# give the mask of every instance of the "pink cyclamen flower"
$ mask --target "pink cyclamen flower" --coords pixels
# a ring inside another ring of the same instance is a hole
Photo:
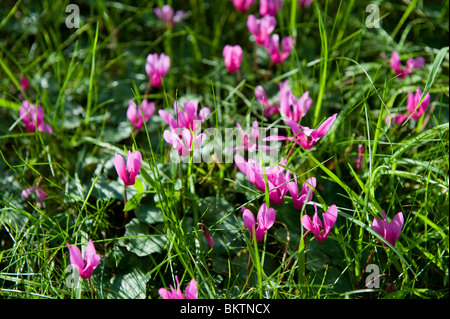
[[[397,124],[401,123],[405,121],[410,117],[416,120],[420,118],[429,106],[430,100],[430,96],[429,92],[424,96],[422,103],[419,103],[423,96],[423,93],[418,86],[416,93],[408,92],[407,103],[407,110],[409,114],[399,114],[393,113],[389,115],[384,119],[386,124],[390,122]]]
[[[412,73],[413,73],[413,69],[421,69],[425,62],[425,59],[422,57],[413,58],[409,58],[406,63],[406,67],[403,67],[400,61],[399,54],[395,51],[394,51],[391,56],[390,61],[390,65],[393,70],[394,70],[395,74],[398,78],[403,78],[408,75]]]
[[[79,273],[81,278],[86,279],[90,278],[94,270],[98,265],[101,258],[99,254],[97,254],[93,243],[90,238],[85,251],[84,258],[83,258],[80,250],[76,245],[71,246],[67,243],[70,253],[70,263]]]
[[[279,10],[281,10],[282,6],[283,0],[260,0],[260,5],[259,12],[261,16],[269,15],[272,16],[276,15]]]
[[[27,132],[36,132],[36,128],[41,132],[50,134],[54,133],[50,125],[44,122],[45,112],[41,106],[32,104],[27,101],[23,101],[20,108],[20,117],[25,125]]]
[[[289,55],[293,48],[294,42],[292,38],[288,36],[283,38],[281,41],[282,46],[282,50],[280,50],[279,40],[280,38],[278,34],[274,34],[268,37],[267,36],[264,46],[268,52],[271,59],[274,64],[279,64],[283,62]]]
[[[118,175],[123,181],[125,186],[130,186],[135,184],[135,180],[140,170],[142,163],[142,156],[140,152],[138,151],[131,152],[129,149],[128,156],[126,165],[125,167],[125,162],[123,157],[116,153],[114,160],[114,165]]]
[[[269,102],[268,98],[263,87],[259,85],[255,87],[255,91],[254,91],[257,101],[264,106],[264,115],[265,117],[269,117],[274,114],[278,114],[280,111],[280,106],[282,97],[286,95],[289,90],[288,84],[288,80],[279,83],[279,97],[278,95],[279,103],[278,105],[276,102]]]
[[[247,26],[249,31],[254,35],[256,44],[263,45],[266,41],[275,28],[276,24],[276,19],[274,16],[266,15],[261,18],[262,19],[257,19],[254,14],[250,14],[247,19]]]
[[[177,275],[175,275],[176,284],[176,288],[174,288],[171,284],[170,286],[170,290],[169,290],[165,288],[160,288],[158,291],[159,295],[164,299],[197,299],[198,295],[197,288],[197,284],[194,278],[190,282],[186,287],[184,296],[183,294],[180,287],[179,281]]]
[[[326,212],[322,214],[323,224],[317,213],[317,208],[314,202],[315,213],[312,220],[307,214],[303,215],[302,219],[302,223],[305,229],[312,232],[318,241],[325,241],[328,236],[330,231],[334,225],[337,219],[338,214],[337,211],[337,206],[335,205],[330,206]]]
[[[295,174],[293,174],[294,180],[287,183],[287,187],[292,197],[293,201],[293,206],[297,209],[302,209],[306,203],[312,200],[313,194],[313,190],[316,186],[316,178],[312,177],[306,180],[303,184],[302,189],[300,195],[297,183]]]
[[[279,112],[279,105],[275,103],[270,103],[263,87],[259,85],[257,86],[256,86],[254,91],[257,101],[264,106],[264,117],[269,117],[273,115],[274,114],[278,114]],[[281,87],[281,82],[280,85]]]
[[[277,205],[281,204],[285,195],[288,191],[287,184],[290,179],[290,172],[288,171],[284,175],[284,167],[287,161],[286,159],[282,160],[279,165],[266,167],[262,167],[262,165],[253,159],[249,159],[248,162],[240,155],[236,154],[234,158],[235,163],[241,172],[247,176],[250,183],[254,184],[258,190],[264,192],[266,188],[265,179],[264,174],[267,178],[267,184],[269,191],[269,197],[272,204]]]
[[[226,45],[223,50],[223,56],[225,61],[225,65],[229,73],[235,73],[239,68],[241,64],[243,51],[242,52],[242,48],[238,45],[233,46],[227,45]]]
[[[242,13],[248,10],[248,8],[256,1],[254,0],[229,0],[232,1],[234,6],[238,11]]]
[[[141,104],[141,107],[137,107],[133,101],[134,100],[129,100],[129,105],[127,111],[127,118],[130,122],[135,130],[140,130],[146,122],[150,119],[153,114],[155,110],[155,102],[150,102],[146,99],[144,99]],[[143,112],[144,117],[145,118],[141,117]],[[142,107],[142,112],[140,111]]]
[[[35,203],[38,207],[42,208],[43,207],[42,203],[43,203],[47,196],[46,192],[40,187],[39,186],[39,181],[38,183],[30,187],[23,190],[21,194],[22,199],[26,199],[31,196],[32,193],[34,192],[37,198],[36,197]]]
[[[295,122],[291,120],[287,119],[282,119],[291,127],[294,136],[290,137],[278,136],[270,136],[262,140],[264,141],[270,141],[277,140],[275,141],[288,140],[293,141],[300,145],[305,149],[311,149],[317,142],[321,138],[326,134],[334,122],[338,114],[335,114],[325,120],[317,129],[312,129],[299,125]]]
[[[161,87],[162,83],[162,80],[166,75],[170,67],[170,57],[162,53],[158,56],[155,52],[154,54],[148,54],[145,67],[146,73],[150,78],[152,86],[157,87]]]
[[[248,209],[243,208],[242,206],[244,224],[249,230],[253,237],[253,229],[255,229],[255,235],[258,242],[263,240],[266,232],[271,228],[275,221],[276,217],[276,211],[272,208],[268,208],[264,202],[260,207],[257,216],[257,228],[256,226],[255,219],[253,213]]]
[[[259,124],[257,120],[252,122],[252,127],[250,130],[250,134],[247,134],[239,123],[236,123],[237,128],[238,126],[239,137],[238,141],[240,145],[230,150],[232,152],[240,150],[246,149],[250,152],[254,152],[257,149],[268,149],[271,147],[264,145],[258,145],[259,131]]]
[[[156,8],[155,7],[154,12],[157,17],[164,22],[165,27],[170,28],[172,28],[185,17],[185,12],[181,10],[177,11],[174,15],[174,11],[172,7],[168,5],[165,5],[161,8]]]
[[[195,137],[192,132],[188,129],[184,128],[180,128],[175,131],[177,132],[166,130],[164,131],[163,136],[166,142],[172,145],[178,152],[181,157],[190,156],[192,150],[199,148],[206,138],[205,133],[202,133]]]
[[[312,0],[298,0],[298,4],[303,8],[307,7],[308,6],[314,1]]]
[[[375,217],[372,225],[373,230],[383,237],[387,241],[393,246],[395,246],[396,242],[400,236],[404,222],[404,218],[402,212],[397,213],[394,217],[391,222],[387,222],[385,211],[382,209],[383,219]],[[385,243],[382,244],[386,247],[388,246]]]
[[[159,114],[165,123],[174,131],[178,128],[184,128],[193,130],[195,133],[200,127],[201,123],[203,123],[210,114],[210,109],[207,107],[202,108],[198,113],[198,101],[194,100],[190,100],[184,103],[183,110],[180,109],[179,103],[176,100],[173,105],[176,118],[171,114],[167,111],[163,110],[159,110]]]
[[[423,94],[419,87],[418,86],[416,93],[409,92],[407,99],[407,109],[412,119],[419,119],[423,114],[428,107],[430,102],[430,96],[429,92],[427,93],[423,99],[422,103],[420,103],[421,100],[423,96]]]
[[[291,120],[295,122],[299,122],[306,114],[310,108],[311,104],[312,104],[312,100],[309,96],[309,92],[307,90],[299,99],[289,90],[285,90],[280,96],[280,112],[282,116]]]

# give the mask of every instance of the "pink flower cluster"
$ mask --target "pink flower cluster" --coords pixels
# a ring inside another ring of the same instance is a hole
[[[159,114],[165,123],[169,126],[170,130],[165,130],[163,136],[166,142],[172,145],[178,152],[181,157],[189,156],[193,150],[199,148],[207,136],[204,133],[198,134],[201,124],[206,120],[210,113],[209,107],[205,107],[198,111],[198,101],[194,100],[190,100],[185,102],[182,111],[180,108],[178,101],[174,102],[174,111],[176,115],[176,119],[172,114],[164,110],[159,110]]]

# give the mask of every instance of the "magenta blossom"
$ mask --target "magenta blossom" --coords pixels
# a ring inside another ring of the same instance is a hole
[[[170,113],[164,110],[159,110],[159,114],[166,124],[168,124],[172,131],[174,131],[178,128],[184,128],[193,130],[195,133],[199,129],[200,124],[204,122],[210,113],[210,109],[207,107],[202,108],[198,113],[198,101],[194,100],[190,100],[184,103],[183,110],[180,110],[179,102],[175,101],[174,104],[174,109],[176,116],[176,118]]]
[[[182,293],[177,275],[175,275],[176,285],[176,290],[171,284],[170,286],[170,290],[169,290],[165,288],[160,288],[158,291],[159,295],[164,299],[197,299],[198,292],[197,291],[197,284],[195,280],[196,279],[191,279],[190,283],[186,286],[185,293],[185,295]]]
[[[147,55],[146,65],[145,66],[146,74],[150,77],[151,85],[155,87],[162,87],[162,80],[166,75],[170,67],[170,57],[162,53],[158,57],[157,53]]]
[[[125,162],[123,157],[116,153],[115,155],[114,162],[115,168],[119,177],[121,178],[125,186],[135,185],[135,180],[140,170],[142,163],[142,156],[140,152],[136,151],[132,152],[129,150],[128,155],[126,166],[125,167]]]
[[[279,104],[276,103],[278,102],[269,102],[268,98],[263,87],[259,85],[255,87],[255,91],[254,91],[257,101],[264,106],[264,115],[265,117],[269,117],[274,114],[278,114],[280,112],[280,108]],[[281,102],[282,97],[286,95],[289,90],[288,85],[288,80],[279,83],[279,100],[280,104]]]
[[[282,50],[280,50],[279,41],[279,34],[274,34],[268,37],[267,36],[264,46],[268,52],[271,59],[274,64],[281,64],[289,55],[293,48],[294,42],[292,38],[288,36],[283,38],[281,41],[282,46]]]
[[[41,132],[50,134],[54,133],[50,125],[44,122],[45,112],[41,106],[32,104],[27,101],[23,101],[20,110],[20,117],[25,125],[26,130],[31,133],[36,132],[36,128]]]
[[[312,0],[298,0],[298,4],[303,8],[307,7],[308,6],[314,1]]]
[[[395,74],[398,78],[403,78],[408,75],[412,73],[413,73],[413,69],[421,69],[425,62],[425,59],[422,57],[413,58],[409,58],[406,63],[406,67],[403,67],[400,61],[399,54],[395,51],[394,51],[391,56],[390,61],[390,65],[393,70],[394,70]]]
[[[263,241],[266,231],[271,228],[274,223],[276,218],[276,214],[274,208],[268,208],[264,202],[260,207],[257,216],[257,228],[256,226],[255,219],[253,213],[248,209],[243,208],[242,206],[244,224],[249,230],[253,237],[253,231],[255,228],[255,235],[258,242]]]
[[[316,143],[316,142],[326,134],[334,122],[336,118],[337,114],[334,114],[323,122],[317,129],[312,129],[299,125],[295,122],[291,120],[287,119],[283,119],[290,127],[294,135],[293,137],[275,136],[270,136],[262,140],[264,141],[274,141],[288,140],[293,141],[300,145],[305,149],[311,149]]]
[[[375,216],[372,226],[373,230],[383,237],[387,241],[394,247],[400,235],[404,222],[404,218],[402,212],[397,213],[394,217],[391,222],[387,221],[385,212],[386,211],[382,210],[383,220]],[[382,244],[386,247],[388,246],[385,243]]]
[[[168,5],[165,5],[161,8],[155,8],[154,11],[155,14],[158,18],[159,19],[163,21],[166,28],[172,28],[185,17],[185,12],[181,10],[177,11],[174,15],[174,11],[172,7]]]
[[[399,114],[393,113],[389,115],[385,118],[385,123],[391,122],[397,124],[402,123],[410,117],[416,120],[420,118],[429,106],[430,100],[430,96],[429,91],[425,96],[421,104],[420,101],[424,95],[418,86],[416,93],[408,92],[407,103],[407,110],[409,114]]]
[[[232,1],[234,6],[239,12],[243,13],[248,10],[248,8],[256,1],[254,0],[229,0]]]
[[[37,198],[36,198],[35,202],[38,207],[42,208],[42,204],[46,198],[47,196],[46,192],[40,187],[39,186],[39,182],[34,185],[30,187],[23,190],[21,194],[22,199],[26,199],[31,196],[33,192],[34,192]]]
[[[313,194],[313,190],[316,186],[316,177],[311,177],[305,181],[302,187],[301,193],[299,195],[299,191],[296,179],[296,175],[293,173],[294,181],[288,182],[287,187],[292,197],[293,201],[293,206],[297,209],[302,209],[306,203],[312,200]]]
[[[247,134],[239,123],[235,123],[238,128],[239,136],[241,142],[240,145],[230,150],[230,151],[234,152],[235,151],[246,149],[250,152],[253,152],[257,150],[255,149],[268,149],[271,147],[264,145],[258,145],[259,131],[259,125],[257,120],[256,120],[252,122],[252,127],[250,130],[250,134]]]
[[[281,11],[283,0],[260,0],[260,5],[259,12],[261,16],[269,15],[271,16],[275,16],[280,9]]]
[[[260,163],[250,158],[247,162],[240,154],[236,154],[234,158],[236,164],[240,171],[248,177],[249,182],[255,185],[258,190],[264,192],[266,188],[264,174],[266,175],[269,192],[269,197],[272,204],[277,205],[281,204],[285,195],[288,191],[287,184],[290,179],[290,172],[288,171],[284,175],[284,167],[287,161],[286,159],[282,160],[278,165],[274,166],[262,167]]]
[[[86,279],[90,278],[94,270],[98,265],[100,261],[101,257],[97,254],[93,243],[90,238],[85,251],[84,258],[82,256],[80,249],[76,246],[71,246],[67,243],[70,253],[70,263],[79,273],[81,278]]]
[[[24,91],[28,88],[29,84],[30,83],[28,78],[24,75],[21,75],[20,78],[20,86],[23,91]]]
[[[407,109],[412,119],[419,119],[423,114],[428,107],[430,102],[430,96],[429,92],[427,93],[423,99],[422,103],[420,103],[421,100],[423,96],[423,94],[419,87],[418,86],[416,93],[414,94],[410,92],[409,93],[407,99]]]
[[[262,19],[257,19],[254,14],[249,14],[247,21],[247,26],[249,31],[254,35],[256,44],[263,45],[266,41],[275,28],[276,24],[276,19],[274,16],[266,15],[261,18]]]
[[[206,138],[205,133],[202,133],[195,137],[190,130],[185,128],[181,128],[176,130],[177,132],[166,130],[164,131],[163,136],[166,142],[172,145],[178,152],[180,156],[184,157],[190,155],[192,150],[199,148]],[[181,134],[177,134],[177,133],[181,131]]]
[[[308,111],[312,103],[312,99],[309,97],[309,93],[307,90],[299,99],[289,90],[285,90],[280,96],[280,112],[282,116],[291,120],[298,123],[305,115]]]
[[[242,48],[238,45],[233,46],[227,45],[226,45],[223,50],[223,57],[225,61],[225,65],[229,73],[233,73],[237,72],[240,67],[242,59],[242,55],[243,53]]]
[[[302,219],[302,223],[305,229],[312,232],[318,241],[325,241],[327,238],[331,229],[334,225],[337,219],[338,214],[337,211],[337,206],[335,205],[330,206],[326,212],[322,214],[323,225],[317,213],[317,208],[314,202],[315,213],[312,220],[307,214],[303,215]]]
[[[132,100],[129,100],[129,106],[127,110],[127,118],[130,122],[135,130],[140,130],[146,122],[150,119],[153,114],[155,110],[155,102],[148,102],[147,99],[144,99],[141,104],[141,108],[136,106]],[[143,112],[144,117],[145,118],[141,117]],[[142,107],[142,113],[140,112]]]

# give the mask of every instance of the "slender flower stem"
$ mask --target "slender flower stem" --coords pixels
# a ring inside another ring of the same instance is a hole
[[[294,259],[292,255],[285,267],[283,272],[281,274],[279,280],[280,283],[284,275],[288,270],[288,269],[291,265]],[[296,251],[298,251],[300,247],[300,245],[302,241],[305,242],[307,234],[310,232],[308,231],[306,231],[303,235],[302,240],[300,240],[295,250]],[[305,264],[306,262],[306,253],[305,255]]]
[[[363,280],[364,274],[365,276],[367,266],[369,263],[374,253],[376,246],[379,244],[380,240],[378,239],[372,249],[366,261],[365,266],[362,270],[361,274],[358,281],[357,287],[358,289],[361,285]]]
[[[88,278],[88,282],[91,292],[91,298],[93,299],[95,298],[95,294],[91,279],[92,278]]]
[[[127,203],[127,187],[128,186],[124,185],[124,209],[125,207]],[[128,221],[129,215],[128,211],[126,211],[124,210],[124,214],[125,224]]]

